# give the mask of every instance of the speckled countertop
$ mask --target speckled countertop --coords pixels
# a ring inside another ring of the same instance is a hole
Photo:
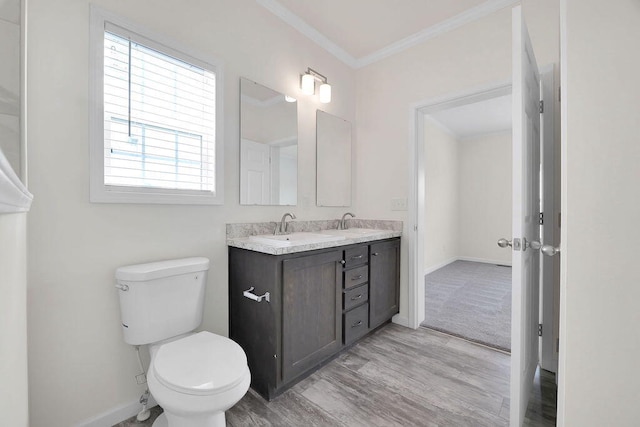
[[[273,234],[277,222],[259,223],[227,224],[227,245],[234,247],[250,250],[273,255],[280,255],[348,245],[402,236],[402,221],[361,220],[356,218],[347,220],[348,228],[363,228],[379,230],[374,233],[361,236],[350,236],[343,240],[320,242],[308,244],[300,244],[283,247],[279,247],[261,243],[250,239],[248,236]],[[289,221],[289,232],[319,232],[323,230],[337,229],[339,220],[325,220],[321,221]]]

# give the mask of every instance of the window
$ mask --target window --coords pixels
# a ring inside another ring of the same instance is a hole
[[[219,89],[221,83],[219,66],[198,59],[154,37],[147,37],[130,30],[131,26],[105,16],[104,12],[92,9],[93,95],[91,133],[91,202],[210,204],[222,204],[222,144],[218,137],[221,133],[219,127],[221,106]]]

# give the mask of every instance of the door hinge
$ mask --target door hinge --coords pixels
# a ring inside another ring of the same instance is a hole
[[[539,102],[539,112],[540,114],[544,113],[544,102],[545,101],[541,100]]]
[[[561,102],[561,87],[558,87],[558,102]]]
[[[543,326],[542,324],[538,324],[538,336],[540,336],[540,338],[543,334]]]
[[[544,214],[545,213],[541,212],[539,214],[539,225],[543,225],[544,223]]]
[[[557,338],[556,343],[556,352],[559,353],[559,338]]]

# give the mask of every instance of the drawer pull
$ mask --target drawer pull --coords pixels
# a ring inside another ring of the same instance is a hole
[[[253,286],[249,289],[243,292],[243,296],[247,298],[255,301],[259,303],[262,302],[263,299],[270,303],[270,294],[271,293],[267,292],[263,295],[257,295],[253,293],[254,288]]]
[[[363,275],[357,275],[359,276],[355,276],[350,279],[353,281],[358,280],[363,278]]]
[[[364,256],[362,255],[358,255],[356,256],[352,256],[351,259],[353,260],[360,259]]]
[[[360,294],[359,295],[352,297],[351,298],[352,301],[357,300],[361,298],[362,298],[362,296],[364,295]]]
[[[350,326],[352,327],[353,328],[363,325],[362,324],[364,323],[360,320]]]

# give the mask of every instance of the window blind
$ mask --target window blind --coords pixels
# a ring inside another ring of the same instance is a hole
[[[215,150],[216,80],[213,72],[177,57],[173,52],[162,51],[124,31],[108,27],[104,35],[104,184],[109,186],[150,188],[215,192]]]

